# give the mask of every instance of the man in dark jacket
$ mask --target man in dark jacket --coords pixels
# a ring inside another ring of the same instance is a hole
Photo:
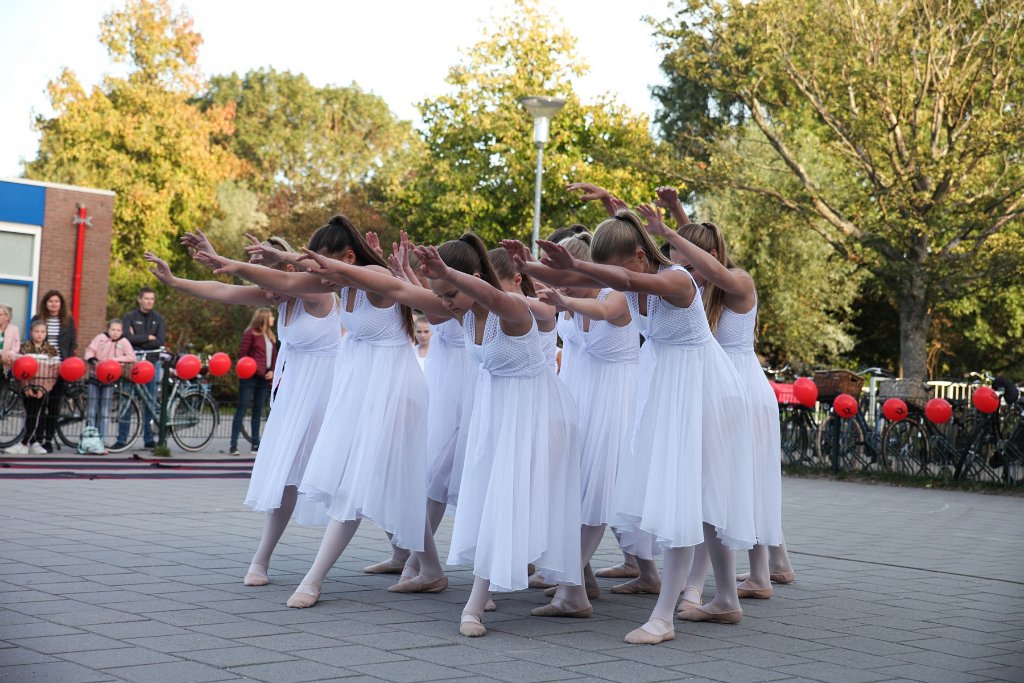
[[[166,339],[166,320],[154,310],[156,295],[153,289],[144,286],[139,293],[137,309],[126,313],[123,318],[124,337],[130,342],[138,357],[152,362],[156,369],[154,379],[144,387],[156,401],[161,376],[161,366],[159,360],[159,349],[164,346]],[[144,446],[152,449],[156,444],[151,423],[154,417],[148,408],[144,411],[143,422]],[[119,425],[117,444],[113,448],[123,448],[128,435],[129,425],[126,421]]]

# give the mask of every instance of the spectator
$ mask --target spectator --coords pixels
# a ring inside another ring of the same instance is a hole
[[[262,410],[270,393],[277,353],[276,343],[277,339],[273,330],[275,322],[275,312],[267,308],[261,308],[256,311],[243,335],[239,351],[239,357],[250,356],[256,361],[257,369],[252,377],[239,380],[239,393],[235,416],[233,420],[230,441],[230,455],[239,455],[238,439],[247,409],[252,405],[251,424],[251,453],[256,455],[260,441],[260,423],[262,416]]]
[[[49,290],[39,301],[39,307],[31,322],[33,326],[37,322],[44,322],[47,329],[46,342],[58,352],[58,360],[73,357],[77,351],[77,330],[64,297],[58,290]],[[46,405],[45,428],[42,445],[48,453],[53,453],[56,428],[66,384],[62,378],[58,377],[49,393]]]
[[[4,304],[0,304],[0,358],[5,369],[10,368],[19,349],[21,341],[19,328],[15,325],[11,323],[13,312],[11,307]]]
[[[162,373],[159,354],[166,341],[166,323],[164,317],[154,310],[156,299],[155,291],[147,286],[139,290],[138,308],[123,316],[123,329],[124,337],[129,342],[139,358],[152,362],[156,369],[153,380],[144,386],[155,402]],[[144,411],[143,422],[144,444],[145,448],[154,448],[156,443],[152,427],[154,417],[147,406]],[[114,451],[125,447],[130,424],[125,420],[119,424],[117,440],[113,447]]]
[[[109,320],[106,332],[98,334],[89,344],[85,353],[85,360],[94,366],[105,360],[112,359],[122,363],[130,363],[135,360],[134,351],[129,341],[122,336],[123,326],[121,319]],[[110,402],[114,387],[114,384],[102,384],[93,376],[87,384],[88,401],[86,419],[86,424],[97,428],[101,439],[106,438],[106,428]]]
[[[44,366],[45,361],[41,361],[36,376],[22,382],[26,421],[21,442],[7,448],[5,452],[11,454],[28,454],[39,455],[49,451],[39,442],[45,431],[46,392],[53,388],[56,375],[55,369]],[[47,342],[47,323],[42,320],[35,320],[30,327],[30,339],[23,343],[20,350],[21,355],[30,354],[54,358],[58,357],[58,350]]]
[[[421,314],[414,315],[414,336],[415,338],[414,349],[421,371],[425,371],[425,365],[427,361],[432,331],[426,316]]]

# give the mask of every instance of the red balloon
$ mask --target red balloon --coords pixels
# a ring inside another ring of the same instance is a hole
[[[231,360],[229,355],[223,352],[217,352],[212,355],[208,362],[208,368],[211,375],[216,376],[222,376],[231,370]]]
[[[122,372],[120,363],[112,358],[101,362],[96,367],[96,377],[101,383],[110,384],[120,379]]]
[[[781,397],[781,392],[778,383],[769,380],[769,383],[772,389],[776,399],[776,401],[779,401]]]
[[[843,418],[851,418],[855,416],[859,407],[856,399],[852,396],[845,393],[841,393],[833,400],[833,408],[838,415]]]
[[[82,378],[85,373],[86,367],[85,363],[81,358],[75,357],[69,357],[61,362],[59,368],[59,373],[61,378],[68,382],[75,382]]]
[[[15,360],[12,369],[13,374],[16,379],[24,381],[33,378],[38,370],[38,362],[36,358],[28,355],[24,355]]]
[[[925,409],[925,414],[927,418],[934,423],[939,424],[947,423],[952,417],[952,407],[950,403],[944,399],[940,398],[933,398],[927,402]]]
[[[190,380],[195,378],[199,373],[201,369],[201,361],[195,354],[185,354],[178,359],[176,366],[176,371],[179,378],[183,380]]]
[[[988,387],[983,386],[976,389],[972,396],[972,403],[977,410],[985,414],[990,414],[998,411],[1000,400],[999,396],[995,391]]]
[[[256,361],[250,357],[246,356],[239,359],[236,365],[236,373],[240,379],[247,379],[252,377],[256,373],[257,367]]]
[[[897,422],[907,417],[908,413],[908,409],[906,404],[902,399],[896,398],[891,398],[886,400],[882,407],[882,412],[886,419],[893,422]]]
[[[130,378],[132,382],[140,385],[147,384],[153,380],[156,372],[153,364],[145,360],[135,362],[130,371]]]
[[[809,378],[803,377],[795,380],[793,387],[793,393],[798,402],[805,407],[809,408],[813,408],[818,398],[818,386]]]

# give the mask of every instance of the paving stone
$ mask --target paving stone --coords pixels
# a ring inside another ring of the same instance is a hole
[[[110,680],[110,675],[70,662],[48,662],[10,666],[0,666],[0,681],[9,681],[13,683],[52,683],[56,682],[65,683],[97,683]]]
[[[986,680],[986,677],[975,674],[959,672],[918,664],[908,664],[899,666],[876,669],[875,672],[889,677],[917,681],[924,683],[973,683]]]
[[[61,653],[61,658],[95,669],[104,669],[137,665],[153,664],[182,661],[178,658],[164,653],[141,647],[123,647],[118,649],[96,650],[77,652]]]
[[[245,677],[269,683],[304,683],[308,681],[318,681],[331,680],[340,678],[346,680],[352,672],[341,668],[302,660],[298,661],[234,667],[230,671]]]
[[[216,649],[191,650],[179,653],[180,657],[208,664],[222,668],[290,661],[297,661],[296,657],[284,653],[258,648],[246,646],[234,646]]]
[[[774,671],[796,677],[827,683],[871,683],[889,678],[891,674],[882,673],[878,670],[865,670],[834,664],[826,664],[815,662],[808,663],[773,667]]]
[[[8,642],[46,654],[54,654],[66,652],[77,652],[89,650],[97,650],[117,648],[123,647],[123,643],[111,638],[89,633],[81,633],[69,635],[28,638],[11,638]]]
[[[658,681],[679,680],[678,672],[633,661],[609,661],[603,663],[568,667],[567,670],[589,677],[597,678],[625,683],[645,683]]]
[[[412,650],[407,650],[402,654],[393,653],[386,650],[360,645],[340,645],[334,647],[304,650],[299,653],[303,659],[314,661],[333,666],[340,667],[406,660],[410,658],[403,654],[431,661],[426,655],[430,653],[448,651],[452,647],[436,648],[424,648]],[[487,654],[474,649],[478,659],[474,661],[497,661],[488,658]],[[444,662],[453,665],[457,662]]]
[[[237,680],[241,677],[234,673],[196,662],[179,661],[175,662],[117,668],[106,671],[121,679],[131,681],[135,683],[209,683],[226,680]]]

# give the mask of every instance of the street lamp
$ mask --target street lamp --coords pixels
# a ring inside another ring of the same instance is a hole
[[[537,160],[535,178],[535,189],[533,227],[532,250],[535,257],[539,256],[539,248],[536,242],[539,238],[543,165],[542,167],[543,149],[549,137],[549,121],[565,105],[565,100],[560,98],[537,96],[519,98],[519,102],[534,119],[534,141],[537,151]]]

